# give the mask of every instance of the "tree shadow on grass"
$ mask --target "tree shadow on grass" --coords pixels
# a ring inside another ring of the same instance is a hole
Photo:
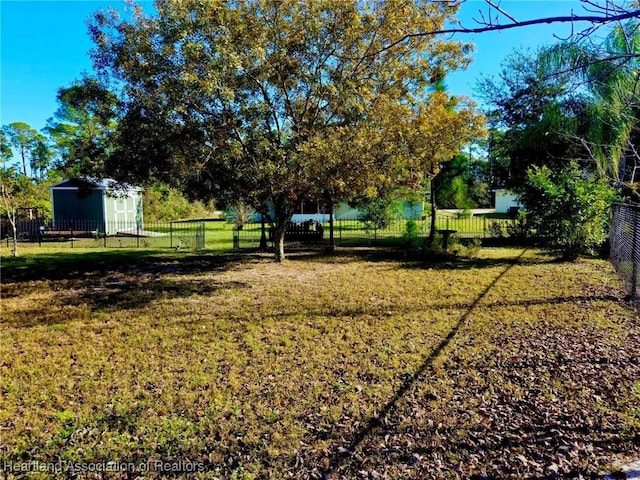
[[[505,263],[505,267],[470,305],[443,303],[439,308],[464,310],[462,316],[439,344],[423,358],[422,362],[412,375],[407,376],[388,401],[380,407],[376,414],[363,422],[354,432],[343,426],[343,431],[332,435],[334,442],[326,450],[319,452],[300,450],[289,464],[311,470],[319,478],[351,478],[358,472],[363,474],[376,468],[379,474],[388,465],[411,465],[419,469],[422,462],[434,461],[434,452],[442,456],[448,451],[456,458],[496,458],[502,460],[506,452],[527,452],[529,457],[520,455],[521,460],[507,455],[503,472],[508,472],[511,464],[518,468],[525,468],[520,462],[537,458],[542,450],[550,454],[544,460],[554,468],[554,454],[566,463],[556,460],[562,470],[569,471],[573,466],[572,455],[579,454],[580,437],[595,437],[592,443],[597,449],[599,441],[620,443],[611,450],[623,452],[638,448],[639,435],[626,433],[619,427],[608,432],[606,427],[597,428],[586,420],[582,423],[555,428],[548,425],[550,419],[545,417],[531,426],[532,430],[523,435],[514,428],[503,428],[507,438],[497,437],[494,425],[477,420],[468,439],[482,439],[482,445],[448,440],[459,438],[460,430],[446,432],[448,427],[421,425],[403,425],[407,418],[402,406],[407,397],[411,397],[416,386],[430,375],[430,370],[436,360],[451,343],[482,301],[482,307],[526,307],[564,303],[581,304],[588,309],[595,301],[622,302],[620,297],[605,291],[600,295],[571,295],[554,298],[503,300],[483,302],[494,287],[514,266],[542,263],[557,263],[555,256],[524,258],[525,250],[517,258],[492,260],[484,266],[495,266]],[[602,369],[596,351],[593,372],[595,378]],[[480,474],[475,476],[461,478],[496,479],[505,477]],[[553,475],[540,474],[526,478],[561,478]],[[300,444],[313,445],[315,436],[311,435]],[[453,474],[456,461],[452,461],[447,470],[448,474]],[[439,439],[447,439],[448,445],[433,445]],[[572,368],[567,359],[562,365],[553,367]],[[524,411],[531,406],[523,400],[521,407]],[[421,445],[418,439],[420,435],[428,439]],[[419,263],[408,268],[423,268]],[[638,358],[634,351],[628,358]],[[557,403],[562,406],[563,398],[558,398]],[[389,441],[395,441],[394,447],[389,446]],[[637,347],[625,346],[637,352]],[[525,478],[514,474],[511,478]],[[466,411],[453,409],[465,415]],[[402,437],[403,428],[408,434]],[[592,455],[586,462],[595,460]],[[479,268],[471,262],[468,266]],[[427,427],[425,433],[419,430]],[[498,418],[501,411],[496,409]]]
[[[295,262],[301,261],[314,262],[337,263],[363,262],[376,263],[384,262],[395,263],[398,268],[412,269],[463,270],[511,266],[514,254],[490,258],[485,258],[470,256],[462,256],[441,252],[407,252],[403,249],[384,247],[344,247],[334,252],[329,252],[325,249],[309,248],[290,249],[287,253],[287,260]],[[560,263],[564,262],[555,252],[541,252],[527,259],[518,254],[518,263],[530,265]],[[522,252],[527,250],[518,247],[510,250],[514,252]]]
[[[222,271],[254,260],[255,255],[235,254],[210,254],[169,253],[165,250],[125,250],[119,251],[77,253],[73,252],[39,254],[27,257],[4,258],[2,269],[3,283],[17,283],[44,280],[70,280],[102,277],[117,272],[150,273],[174,273],[178,274],[213,271]]]
[[[216,255],[170,254],[160,251],[126,251],[121,252],[102,252],[51,254],[37,255],[23,259],[16,259],[3,267],[3,279],[2,297],[7,298],[17,298],[43,290],[42,281],[53,282],[47,289],[55,293],[49,305],[27,304],[3,316],[3,324],[15,327],[29,327],[62,323],[75,319],[87,320],[95,312],[107,313],[143,307],[147,304],[160,300],[212,294],[221,290],[248,288],[247,283],[217,280],[216,275],[198,279],[198,274],[222,272],[234,268],[242,268],[253,261],[263,260],[250,255]]]
[[[537,306],[572,304],[582,305],[586,307],[595,302],[610,302],[617,303],[633,308],[619,296],[608,294],[600,295],[566,295],[550,298],[542,298],[507,301],[496,301],[486,304],[488,308],[510,307],[527,308]],[[373,315],[381,313],[374,311],[368,306],[345,308],[331,306],[323,309],[300,311],[296,309],[269,314],[269,317],[283,319],[319,316],[327,316],[347,318],[355,318],[365,315]],[[468,303],[442,301],[429,306],[430,311],[466,311],[469,307]],[[424,311],[419,307],[408,306],[402,307],[393,306],[393,315],[419,314]]]
[[[377,449],[378,441],[373,435],[363,441],[358,453],[350,456],[339,466],[341,474],[359,467],[365,459],[371,465],[410,465],[417,471],[430,471],[429,478],[448,478],[461,466],[461,477],[482,480],[509,478],[546,479],[569,478],[600,478],[600,466],[609,463],[612,456],[625,456],[640,450],[640,434],[625,422],[624,414],[612,413],[628,411],[629,406],[638,403],[621,395],[637,378],[640,343],[632,340],[614,349],[608,348],[609,342],[601,337],[586,337],[572,329],[564,332],[560,328],[543,339],[534,334],[526,340],[534,342],[532,351],[498,353],[477,363],[460,365],[456,356],[448,358],[442,367],[455,390],[447,399],[447,408],[453,415],[431,411],[428,420],[411,408],[430,403],[431,394],[419,388],[413,389],[398,412],[383,419],[381,437],[391,438],[384,454]],[[487,379],[495,375],[496,368],[506,377],[503,383],[494,376],[489,386]],[[448,455],[450,459],[434,467],[434,458]],[[546,378],[555,379],[547,385],[539,381]],[[575,382],[579,382],[581,388],[574,390]],[[434,469],[441,473],[434,477]]]
[[[189,279],[184,278],[176,279],[159,278],[154,280],[137,277],[125,280],[104,281],[87,285],[87,281],[83,280],[84,287],[71,287],[64,293],[55,297],[53,302],[48,305],[17,310],[3,319],[3,323],[9,326],[26,328],[41,325],[61,324],[76,319],[88,320],[94,312],[109,313],[140,308],[157,301],[196,296],[206,296],[219,292],[251,287],[244,282]]]
[[[401,400],[444,350],[452,341],[458,332],[465,324],[470,316],[478,305],[499,281],[505,275],[521,260],[527,250],[523,250],[519,256],[506,260],[500,258],[499,263],[506,262],[506,266],[476,299],[467,308],[465,312],[449,332],[433,350],[425,357],[420,365],[413,374],[407,376],[391,398],[379,409],[377,414],[368,419],[361,428],[357,431],[341,446],[336,446],[330,456],[328,464],[321,472],[321,478],[333,478],[338,472],[342,464],[348,461],[351,456],[360,445],[382,425],[383,421],[396,410]],[[300,460],[296,457],[291,461],[292,465]],[[308,443],[303,440],[303,444]]]

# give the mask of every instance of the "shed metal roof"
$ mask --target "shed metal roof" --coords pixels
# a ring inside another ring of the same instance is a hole
[[[100,179],[88,178],[71,178],[50,186],[51,190],[78,190],[82,189],[89,190],[118,190],[126,192],[129,191],[139,191],[143,190],[139,187],[124,183],[119,182],[113,179],[105,178]]]

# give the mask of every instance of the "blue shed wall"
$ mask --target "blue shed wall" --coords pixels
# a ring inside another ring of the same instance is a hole
[[[87,229],[99,229],[101,232],[104,228],[104,215],[103,192],[97,190],[89,192],[80,192],[76,190],[58,190],[54,189],[52,192],[53,210],[53,217],[56,229],[68,229],[70,220],[78,223],[77,228]]]

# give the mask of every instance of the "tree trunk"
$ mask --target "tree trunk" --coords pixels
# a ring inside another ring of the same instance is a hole
[[[432,246],[435,238],[436,226],[436,211],[437,213],[436,204],[436,199],[435,190],[433,187],[433,182],[432,182],[430,195],[431,213],[430,229],[429,233],[428,242],[430,246]]]
[[[11,251],[12,257],[16,258],[18,255],[18,245],[17,226],[16,215],[15,210],[7,210],[7,216],[11,226],[12,236],[12,249]]]
[[[277,262],[281,262],[285,260],[284,243],[284,239],[286,231],[286,227],[287,223],[280,225],[276,225],[275,230],[275,259]]]
[[[6,212],[7,217],[10,223],[12,231],[12,257],[18,257],[18,249],[17,226],[16,209],[10,205],[10,198],[8,192],[4,186],[0,185],[0,195],[2,199]]]
[[[268,246],[266,233],[265,218],[265,213],[261,211],[261,235],[259,247],[259,251],[261,252],[265,252],[268,250]]]
[[[20,148],[23,168],[23,173],[26,177],[27,176],[26,157],[25,148],[22,144]]]
[[[14,222],[13,224],[12,222],[12,237],[13,235],[12,241],[13,239],[12,246],[12,257],[16,258],[17,256],[18,258],[18,246],[17,229]]]
[[[334,204],[332,199],[329,199],[329,207],[330,212],[329,221],[329,246],[328,250],[332,253],[336,250],[335,244],[334,229]]]
[[[284,240],[288,224],[292,216],[291,205],[290,201],[284,196],[280,196],[273,199],[273,208],[275,213],[273,216],[273,221],[275,248],[275,259],[277,262],[281,262],[285,260],[284,246]]]

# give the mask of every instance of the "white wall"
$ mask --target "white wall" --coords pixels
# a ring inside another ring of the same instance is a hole
[[[508,213],[511,207],[515,207],[522,208],[523,205],[521,204],[517,195],[512,192],[508,190],[495,190],[495,209],[496,213]]]
[[[324,214],[320,213],[318,214],[293,214],[291,221],[293,223],[302,223],[311,220],[316,221],[322,223],[328,223],[330,214]]]

